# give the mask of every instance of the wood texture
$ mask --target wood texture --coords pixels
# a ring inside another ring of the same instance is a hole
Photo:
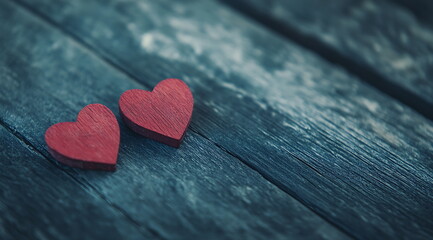
[[[183,138],[190,123],[192,115],[194,102],[192,94],[187,85],[182,81],[178,79],[167,79],[158,83],[151,92],[138,89],[129,90],[123,93],[119,100],[119,111],[126,125],[136,132],[144,136],[171,146],[178,148]]]
[[[433,177],[431,167],[433,124],[407,107],[364,84],[355,77],[300,47],[273,34],[218,3],[211,1],[191,1],[180,3],[169,1],[148,2],[140,1],[76,1],[72,4],[60,1],[35,1],[26,1],[26,5],[92,51],[129,76],[150,88],[161,79],[176,76],[188,83],[195,95],[195,112],[191,123],[192,135],[198,133],[256,170],[263,176],[316,212],[351,235],[360,238],[431,238],[433,227],[431,206]]]
[[[45,141],[52,156],[57,160],[69,166],[88,169],[114,171],[116,165],[120,139],[120,132],[118,123],[116,118],[110,109],[100,104],[90,104],[83,108],[78,115],[76,122],[68,122],[58,123],[48,128],[45,134]]]
[[[289,238],[326,239],[348,239],[346,235],[278,188],[266,181],[260,174],[246,166],[237,159],[196,133],[188,132],[180,149],[174,149],[139,136],[121,124],[121,142],[116,172],[111,173],[73,169],[59,165],[60,170],[73,177],[79,183],[94,192],[112,206],[116,213],[130,219],[120,223],[104,220],[97,215],[85,218],[106,226],[130,224],[117,239],[134,239],[133,230],[129,236],[127,230],[134,226],[143,231],[151,231],[151,238],[164,239],[285,239]],[[10,2],[0,1],[0,29],[2,33],[0,43],[0,101],[2,105],[0,120],[52,162],[43,139],[44,132],[52,124],[74,116],[88,102],[98,102],[116,110],[121,92],[144,87],[106,64],[89,51],[57,30]],[[70,196],[77,196],[76,202],[82,201],[75,191],[58,187],[58,191]],[[31,171],[46,175],[58,172],[51,170],[42,170],[31,166]],[[79,238],[81,231],[71,231],[69,238]],[[7,208],[8,215],[20,219],[20,215]],[[110,231],[100,231],[101,236],[111,238]],[[79,219],[81,211],[75,214],[71,211],[70,216]],[[50,231],[54,231],[45,223],[40,223]],[[12,233],[8,233],[9,238],[18,238]],[[27,222],[20,226],[31,228]],[[44,197],[37,195],[34,201]],[[50,205],[44,199],[41,204]],[[80,205],[76,205],[79,210],[84,208]],[[53,229],[62,229],[54,225]]]
[[[153,237],[152,232],[148,229],[135,225],[133,221],[117,210],[115,205],[104,199],[91,187],[78,181],[75,177],[55,166],[54,162],[47,161],[42,155],[21,141],[0,125],[0,166],[1,170],[0,179],[0,239],[4,240],[21,239],[85,239],[149,239]]]
[[[327,60],[332,61],[355,73],[365,81],[417,110],[429,118],[433,120],[433,30],[418,21],[409,11],[387,1],[348,0],[336,0],[331,3],[318,0],[296,0],[292,1],[278,0],[253,0],[223,1],[277,32],[318,53]],[[416,1],[411,1],[413,5],[423,5]]]
[[[393,2],[400,5],[405,8],[409,10],[413,15],[415,17],[421,21],[422,23],[427,25],[431,27],[433,27],[433,15],[432,17],[431,13],[433,10],[433,5],[432,1],[428,0],[419,0],[415,1],[411,0],[390,0]]]

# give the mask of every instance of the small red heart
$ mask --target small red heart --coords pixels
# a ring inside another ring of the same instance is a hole
[[[52,156],[57,160],[69,166],[90,169],[107,170],[114,171],[116,165],[120,139],[120,132],[117,120],[112,111],[105,106],[100,104],[90,104],[83,108],[79,113],[76,122],[65,122],[56,124],[47,129],[45,135],[45,140]]]
[[[119,106],[120,112],[126,125],[134,131],[144,136],[163,143],[173,147],[179,147],[191,120],[194,102],[192,94],[188,86],[182,81],[178,79],[166,79],[156,85],[152,92],[138,89],[128,90],[121,95],[119,102]]]

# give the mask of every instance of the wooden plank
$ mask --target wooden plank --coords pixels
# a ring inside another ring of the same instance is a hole
[[[175,77],[185,80],[194,91],[196,103],[195,113],[191,124],[192,129],[239,158],[322,216],[359,238],[428,238],[433,235],[432,190],[433,177],[431,172],[433,125],[417,113],[364,84],[357,79],[305,50],[272,34],[219,4],[212,1],[192,1],[180,3],[169,1],[148,2],[138,1],[74,1],[74,5],[66,2],[45,0],[40,2],[26,1],[34,11],[95,51],[103,58],[149,88],[164,78]]]
[[[116,173],[77,170],[58,165],[66,172],[107,199],[141,228],[152,229],[156,237],[171,239],[219,238],[226,239],[242,239],[273,238],[277,239],[296,238],[345,239],[347,236],[325,221],[226,152],[218,148],[211,142],[192,132],[188,132],[180,148],[176,149],[144,138],[127,129],[121,121],[121,143]],[[20,134],[39,151],[49,157],[43,138],[44,132],[52,124],[63,121],[73,121],[81,108],[89,103],[101,103],[113,110],[118,108],[117,102],[121,93],[128,89],[143,87],[103,62],[86,49],[26,12],[7,2],[0,2],[0,13],[1,18],[0,27],[1,36],[0,47],[0,100],[2,107],[0,118],[6,125]],[[200,93],[194,92],[199,99]],[[120,121],[118,112],[114,112]]]
[[[261,23],[303,46],[314,50],[326,59],[340,65],[359,76],[365,81],[420,112],[428,118],[433,119],[433,55],[433,32],[429,28],[418,22],[414,16],[405,9],[386,1],[344,0],[338,0],[331,3],[317,0],[297,0],[293,1],[275,0],[255,0],[223,1],[255,19]]]
[[[72,177],[59,169],[39,154],[21,142],[13,135],[0,125],[0,166],[1,170],[0,179],[0,239],[81,239],[85,238],[100,239],[138,239],[149,238],[153,236],[150,231],[143,228],[139,228],[130,220],[109,203],[102,199],[93,189],[80,184]]]
[[[421,22],[431,27],[433,27],[433,17],[431,13],[433,10],[433,5],[432,1],[428,0],[419,0],[415,1],[411,0],[391,0],[391,1],[396,3],[411,11],[415,18],[416,17]]]

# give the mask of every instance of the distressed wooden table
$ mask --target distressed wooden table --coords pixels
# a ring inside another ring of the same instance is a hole
[[[123,0],[0,0],[0,239],[387,239],[432,239],[433,232],[433,24],[426,10],[433,9],[433,3],[420,0],[421,9],[409,1],[320,0],[157,1]],[[117,172],[88,171],[66,167],[54,160],[48,152],[43,136],[46,129],[55,123],[74,120],[80,109],[91,103],[101,103],[114,110],[122,130]],[[181,148],[177,149],[143,138],[129,130],[119,118],[117,102],[122,91],[135,88],[149,90],[164,78],[180,78],[190,86],[196,100],[192,122]]]

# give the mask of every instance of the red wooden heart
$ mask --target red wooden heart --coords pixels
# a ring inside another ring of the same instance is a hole
[[[105,106],[100,104],[90,104],[83,108],[79,113],[76,122],[65,122],[56,124],[47,129],[45,136],[45,140],[48,146],[50,152],[55,159],[69,166],[90,169],[107,170],[114,171],[116,165],[120,139],[120,132],[117,120],[112,111]]]
[[[182,140],[189,125],[191,119],[194,103],[192,93],[186,84],[182,81],[178,79],[166,79],[157,84],[152,92],[138,89],[128,90],[121,95],[119,102],[119,109],[125,123],[129,127],[134,131],[144,136],[166,144],[173,147],[179,147]]]

